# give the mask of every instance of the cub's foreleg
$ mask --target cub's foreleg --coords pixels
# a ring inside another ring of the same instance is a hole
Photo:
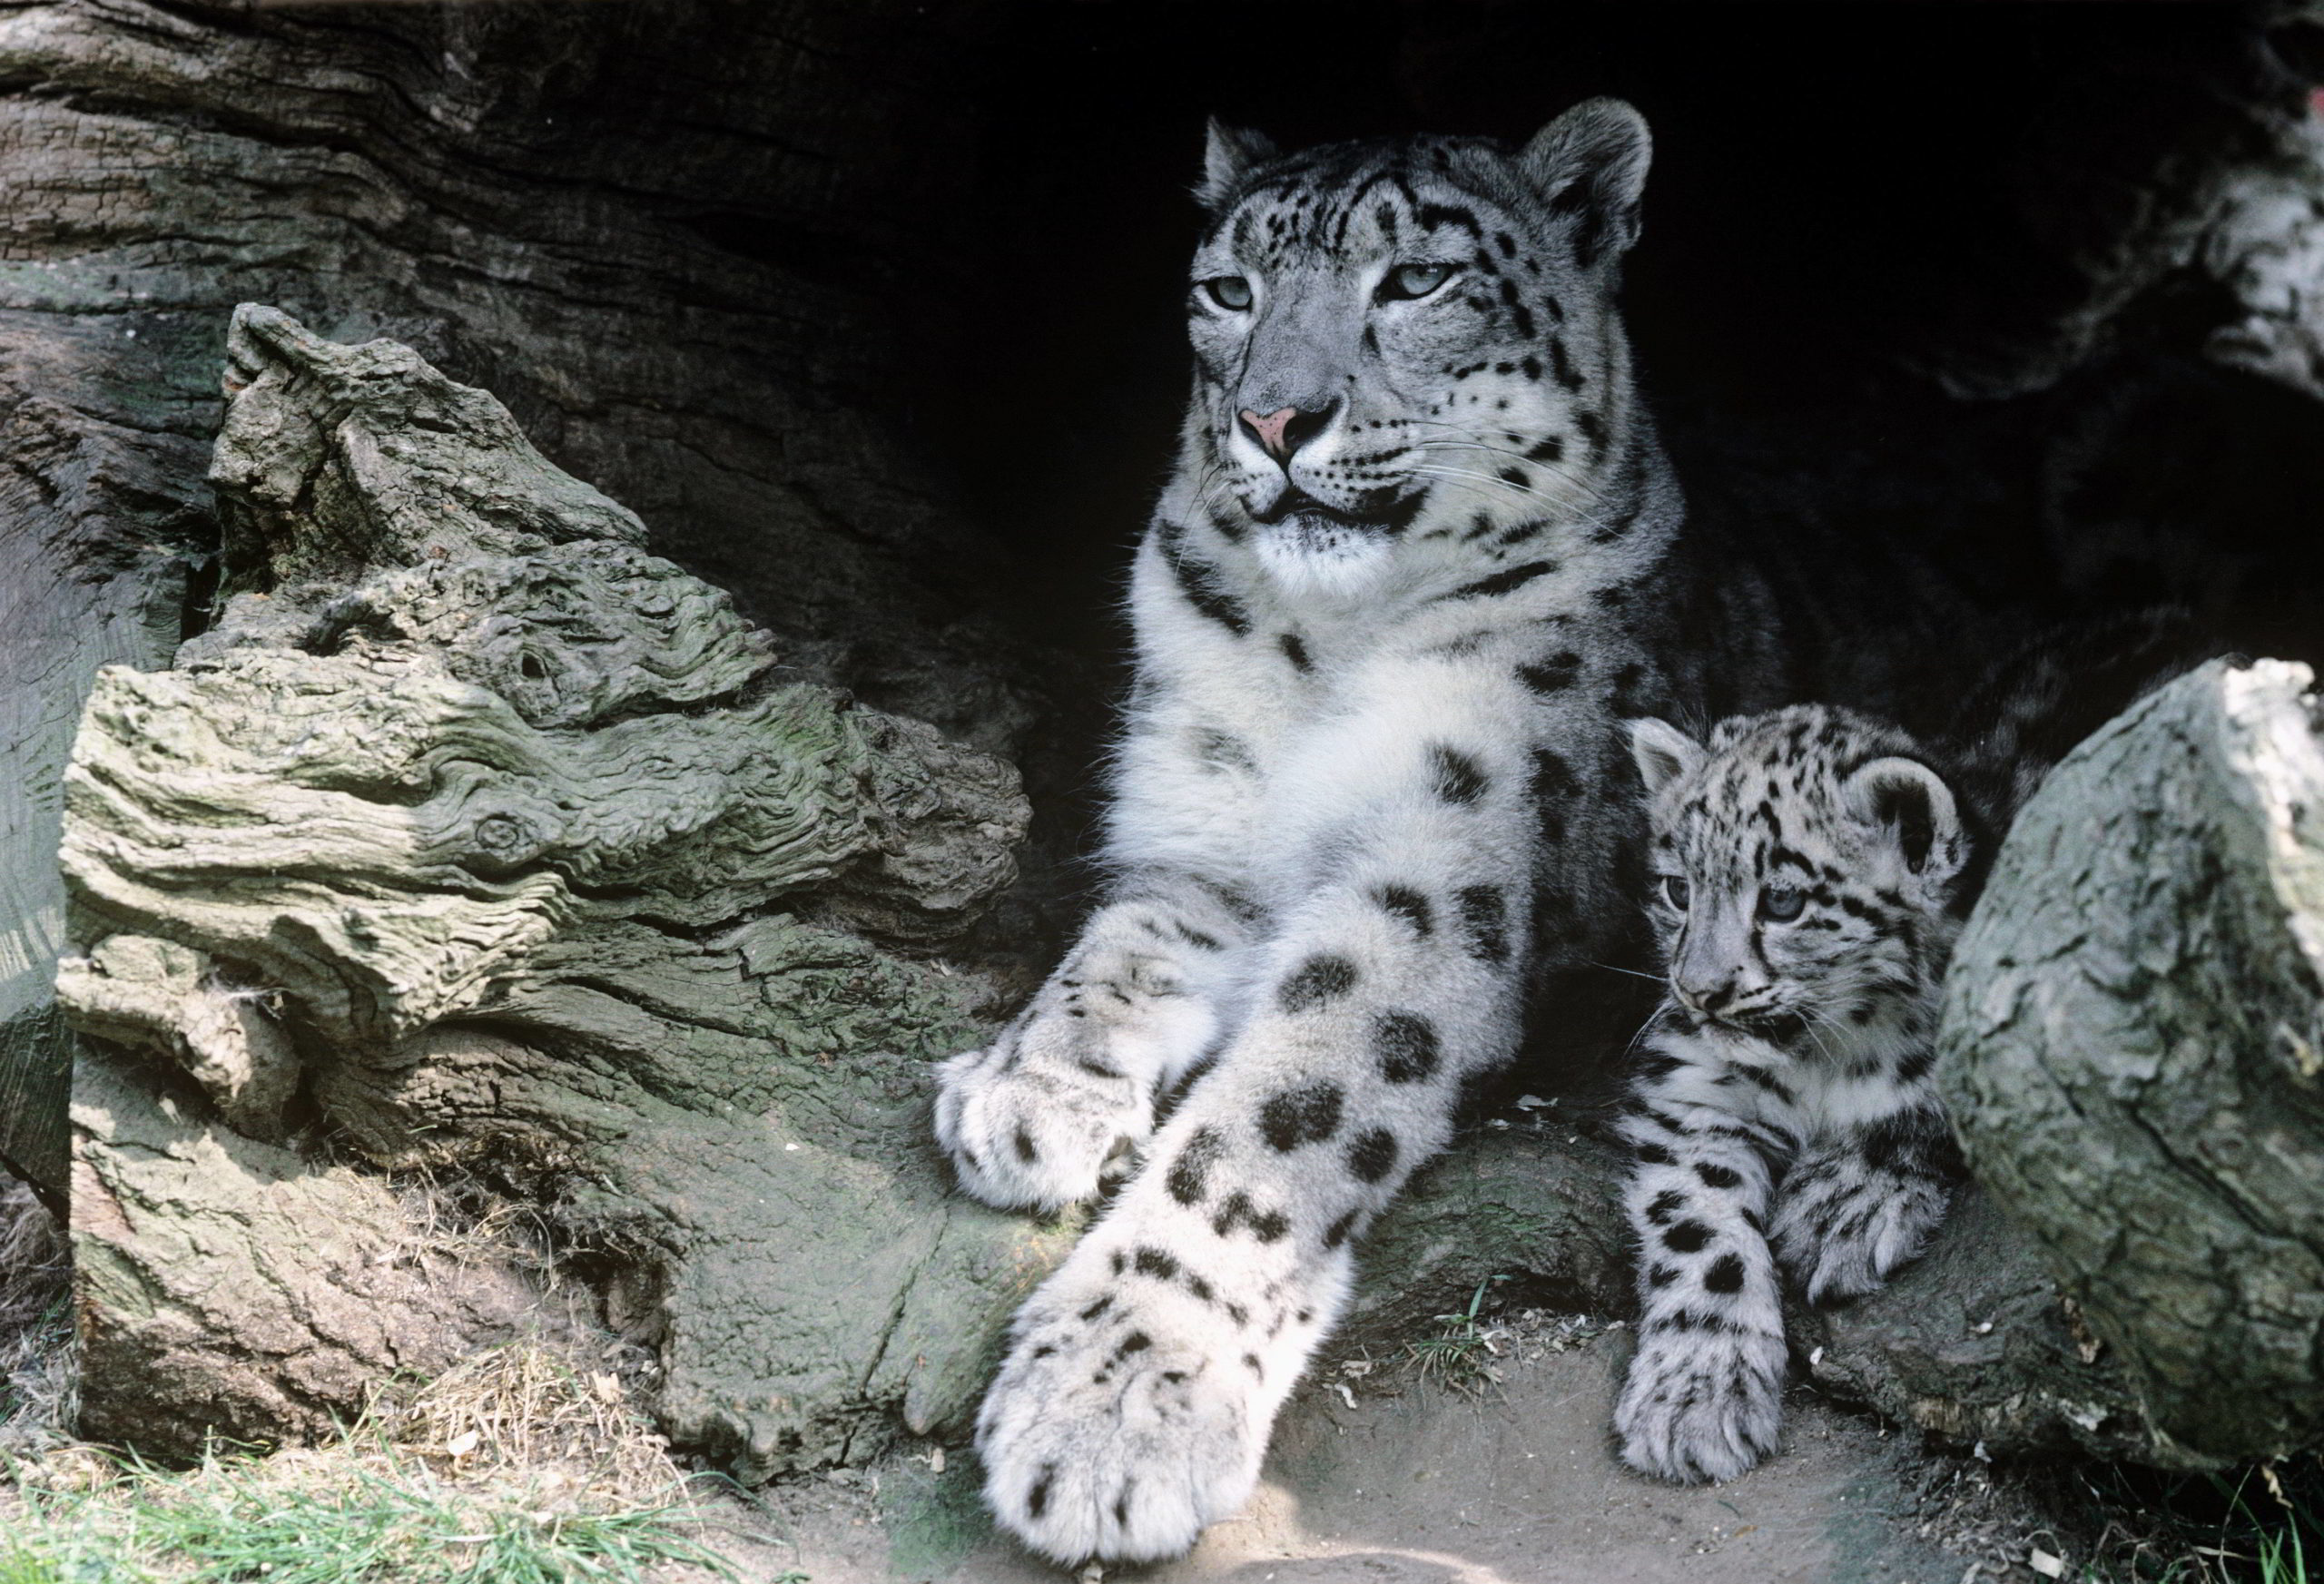
[[[1615,1414],[1624,1460],[1644,1472],[1684,1482],[1727,1479],[1748,1470],[1776,1448],[1787,1359],[1776,1269],[1762,1222],[1772,1187],[1771,1156],[1787,1148],[1788,1136],[1758,1122],[1741,1120],[1714,1101],[1723,1063],[1684,1033],[1650,1034],[1620,1129],[1636,1154],[1624,1203],[1638,1245],[1640,1313],[1637,1344]]]
[[[1777,1190],[1771,1235],[1779,1256],[1814,1304],[1831,1304],[1873,1292],[1897,1268],[1920,1251],[1943,1217],[1958,1168],[1948,1125],[1937,1099],[1922,1087],[1899,1092],[1893,1110],[1868,1118],[1837,1141],[1821,1142],[1800,1156]]]

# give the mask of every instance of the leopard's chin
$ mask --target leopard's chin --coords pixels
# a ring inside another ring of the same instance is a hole
[[[1345,599],[1369,591],[1390,566],[1394,539],[1389,532],[1321,511],[1299,511],[1260,525],[1254,535],[1253,548],[1264,571],[1288,593]]]

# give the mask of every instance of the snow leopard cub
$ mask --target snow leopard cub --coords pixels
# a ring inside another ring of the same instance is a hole
[[[1740,1474],[1775,1448],[1787,1356],[1775,1267],[1780,1264],[1817,1304],[1865,1294],[1917,1251],[1943,1215],[1955,1167],[1949,1129],[1930,1080],[1935,998],[1958,926],[1952,906],[1970,846],[1954,795],[1905,733],[1842,710],[1803,705],[1722,722],[1705,748],[1659,719],[1635,721],[1630,736],[1650,808],[1654,923],[1668,963],[1668,996],[1646,1028],[1620,1129],[1636,1152],[1625,1203],[1640,1248],[1640,1341],[1615,1414],[1624,1459],[1640,1471],[1682,1482]]]

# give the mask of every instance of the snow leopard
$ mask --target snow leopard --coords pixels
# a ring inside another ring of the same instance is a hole
[[[933,1124],[966,1191],[994,1205],[1042,1211],[1112,1195],[1069,1256],[1025,1300],[976,1422],[989,1502],[1002,1528],[1060,1562],[1172,1557],[1250,1496],[1277,1410],[1347,1304],[1355,1245],[1417,1167],[1446,1146],[1462,1083],[1509,1060],[1529,1008],[1636,916],[1624,871],[1643,841],[1620,722],[1697,705],[1671,668],[1681,497],[1638,389],[1616,299],[1621,262],[1637,238],[1650,138],[1630,106],[1600,99],[1574,107],[1524,143],[1429,134],[1279,152],[1259,134],[1212,126],[1197,196],[1207,214],[1186,296],[1195,376],[1174,472],[1135,558],[1129,605],[1137,658],[1104,824],[1108,889],[1057,969],[995,1040],[941,1067]]]
[[[1651,909],[1667,964],[1667,997],[1644,1031],[1619,1129],[1635,1153],[1624,1203],[1640,1253],[1638,1342],[1614,1416],[1624,1460],[1640,1471],[1679,1481],[1725,1480],[1775,1450],[1787,1357],[1777,1279],[1788,1272],[1815,1304],[1864,1295],[1914,1254],[1939,1223],[1960,1166],[1932,1078],[1936,997],[1958,926],[1957,900],[1972,842],[1955,794],[1915,739],[1881,722],[1841,709],[1806,705],[1723,721],[1702,744],[1660,719],[1640,719],[1630,730],[1650,812]]]

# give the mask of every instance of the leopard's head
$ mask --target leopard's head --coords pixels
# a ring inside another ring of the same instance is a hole
[[[1283,156],[1258,134],[1212,125],[1200,197],[1212,220],[1194,259],[1187,307],[1197,374],[1187,438],[1213,515],[1235,513],[1270,567],[1293,577],[1317,576],[1318,564],[1365,564],[1387,555],[1401,534],[1586,514],[1592,476],[1621,441],[1629,392],[1628,355],[1613,305],[1620,259],[1636,240],[1650,140],[1638,112],[1616,100],[1593,100],[1566,113],[1519,148],[1484,138],[1432,136],[1336,143]]]

